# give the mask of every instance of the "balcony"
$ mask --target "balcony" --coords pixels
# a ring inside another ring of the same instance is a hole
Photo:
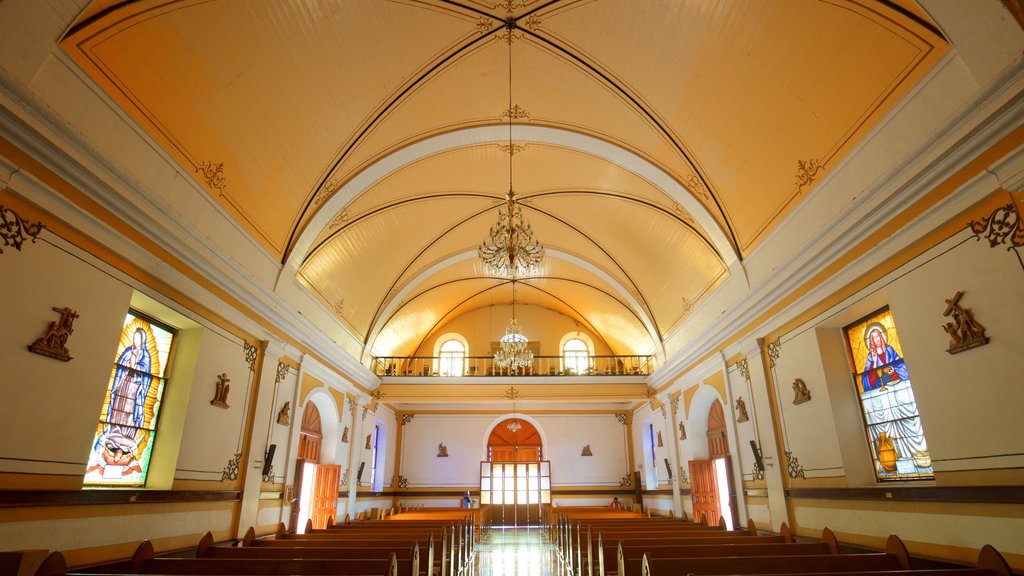
[[[588,356],[588,367],[580,372],[566,367],[564,356],[535,356],[532,365],[513,372],[495,366],[492,356],[472,356],[463,358],[461,373],[451,373],[441,370],[442,363],[440,357],[412,356],[399,356],[373,357],[371,369],[377,376],[400,377],[475,377],[544,376],[548,377],[595,376],[647,376],[655,369],[653,356],[634,355],[616,356]]]

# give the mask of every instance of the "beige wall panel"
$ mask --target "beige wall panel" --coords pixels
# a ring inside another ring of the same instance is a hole
[[[843,475],[843,465],[831,408],[825,384],[825,377],[815,330],[807,329],[782,337],[782,351],[774,366],[775,396],[781,417],[785,446],[799,461],[807,478],[837,476]],[[792,386],[797,378],[803,380],[811,394],[811,401],[797,405],[793,404],[794,394]]]
[[[182,441],[179,453],[176,477],[182,479],[220,481],[228,462],[242,447],[243,426],[253,390],[253,375],[248,366],[241,343],[210,329],[204,336],[196,367]],[[228,375],[230,390],[227,401],[230,409],[224,409],[210,404],[216,389],[217,375],[224,373]]]
[[[273,468],[273,482],[291,483],[292,478],[286,478],[286,471],[288,464],[286,459],[292,456],[293,452],[289,451],[289,443],[293,424],[301,423],[302,412],[292,401],[297,383],[297,370],[292,368],[277,386],[274,404],[270,412],[270,429],[268,433],[268,445],[273,444],[277,446],[272,464]],[[289,424],[278,424],[279,413],[286,402],[289,402]]]
[[[959,237],[967,240],[941,255],[933,251],[917,269],[892,284],[886,290],[903,346],[931,455],[936,471],[1024,466],[1024,419],[1020,418],[1019,407],[1024,405],[1024,386],[1008,384],[1024,382],[1024,311],[1019,302],[1024,289],[1024,271],[1015,254],[1002,247],[992,248],[985,241],[975,241],[963,232]],[[972,309],[976,320],[987,328],[990,344],[957,354],[946,353],[950,339],[941,326],[950,319],[942,316],[946,303],[958,291],[964,291],[961,306]]]
[[[625,428],[612,414],[577,414],[553,415],[544,414],[535,416],[547,443],[544,448],[545,459],[551,460],[552,485],[558,487],[600,485],[617,485],[619,481],[628,471],[628,452]],[[593,456],[580,456],[585,445],[590,445]]]
[[[5,283],[0,309],[4,329],[0,331],[0,350],[4,351],[4,376],[0,381],[0,390],[4,397],[18,401],[0,403],[0,419],[7,431],[0,440],[0,471],[83,475],[115,358],[115,350],[132,293],[131,288],[96,268],[43,240],[24,245],[21,252],[8,246],[0,256],[5,277],[16,280]],[[50,322],[59,320],[60,315],[50,308],[67,306],[80,314],[66,345],[73,360],[65,362],[29,352],[27,347],[44,334]]]
[[[64,519],[58,522],[42,520],[0,523],[0,540],[6,549],[35,548],[45,542],[50,549],[64,551],[124,543],[136,543],[143,537],[153,540],[177,536],[195,535],[195,543],[205,531],[230,531],[232,516],[231,505],[203,510],[147,514],[143,512],[127,516],[95,516]],[[69,553],[69,563],[74,564],[74,555]]]
[[[403,427],[402,458],[399,473],[408,479],[409,488],[424,487],[479,487],[479,463],[484,460],[488,428],[497,418],[493,415],[445,414],[418,414]],[[438,447],[443,442],[447,448],[448,458],[438,457]]]
[[[758,440],[755,423],[758,417],[760,407],[756,406],[749,384],[740,373],[737,367],[734,365],[728,368],[728,382],[730,386],[730,391],[735,405],[736,399],[742,398],[747,407],[749,417],[747,422],[736,422],[738,454],[731,454],[732,461],[738,462],[743,473],[743,480],[753,480],[754,462],[753,452],[750,447],[750,442]],[[727,414],[727,418],[737,418],[734,410],[732,414]],[[769,415],[768,407],[763,407]],[[687,434],[691,433],[688,427]]]

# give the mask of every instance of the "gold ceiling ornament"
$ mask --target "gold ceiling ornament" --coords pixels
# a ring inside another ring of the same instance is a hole
[[[812,158],[806,161],[798,160],[797,165],[796,185],[798,191],[814,182],[819,171],[823,169],[824,165],[817,159]]]
[[[777,338],[776,340],[767,342],[766,345],[767,354],[769,358],[770,367],[774,368],[779,360],[781,353],[781,339]]]
[[[206,185],[219,191],[222,196],[225,195],[227,190],[226,179],[224,175],[224,162],[214,163],[210,161],[202,161],[195,171],[203,175]]]
[[[511,386],[502,394],[503,398],[512,400],[513,405],[512,412],[512,418],[505,427],[511,432],[516,433],[524,427],[517,421],[515,400],[521,395],[517,389],[513,386]]]

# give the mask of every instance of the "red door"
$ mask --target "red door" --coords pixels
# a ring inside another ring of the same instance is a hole
[[[710,460],[689,460],[691,502],[692,500],[694,521],[698,522],[705,518],[708,526],[717,526],[721,514],[718,497],[718,489],[716,479],[714,462]]]
[[[326,528],[329,518],[336,518],[336,507],[338,495],[341,471],[341,465],[318,465],[316,471],[310,515],[314,529],[321,529]]]

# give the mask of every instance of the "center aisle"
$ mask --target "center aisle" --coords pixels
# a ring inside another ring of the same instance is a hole
[[[476,562],[476,575],[481,576],[552,576],[555,572],[555,559],[553,549],[545,530],[540,528],[496,528],[486,531],[477,549]]]

